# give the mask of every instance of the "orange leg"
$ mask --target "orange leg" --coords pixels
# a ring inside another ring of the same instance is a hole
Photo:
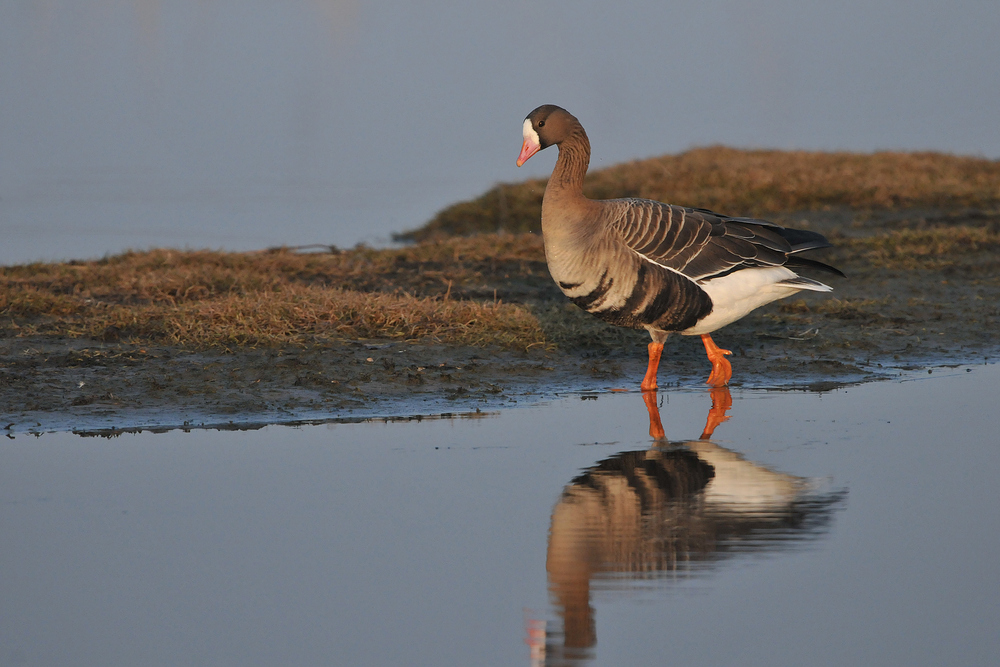
[[[719,348],[707,333],[701,336],[709,359],[713,365],[713,369],[707,381],[708,384],[714,387],[721,387],[727,385],[732,375],[732,369],[730,363],[725,358],[726,355],[732,355],[731,351]]]
[[[661,422],[659,410],[657,404],[657,395],[655,391],[644,391],[642,395],[648,411],[649,417],[649,436],[658,440],[665,438],[665,433]]]
[[[661,355],[663,348],[663,343],[650,342],[648,345],[649,360],[646,374],[641,384],[641,390],[644,392],[657,390],[657,373]]]
[[[712,406],[708,415],[705,428],[700,439],[710,439],[715,429],[715,428],[731,418],[724,413],[732,406],[732,398],[727,386],[713,388],[710,392],[712,399]]]

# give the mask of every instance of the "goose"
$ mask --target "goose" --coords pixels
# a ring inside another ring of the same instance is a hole
[[[832,246],[825,237],[812,231],[789,229],[765,220],[727,216],[704,209],[684,207],[641,198],[590,200],[582,192],[592,150],[587,134],[578,119],[559,106],[543,105],[530,112],[523,122],[523,144],[516,162],[518,168],[537,152],[555,144],[558,148],[558,158],[543,195],[541,222],[546,259],[551,276],[565,295],[582,309],[614,325],[647,330],[651,338],[648,348],[648,366],[640,390],[655,391],[662,347],[671,331],[687,336],[700,335],[713,368],[706,383],[715,387],[726,386],[733,375],[728,350],[717,347],[710,334],[764,305],[804,290],[829,293],[831,286],[797,274],[792,268],[810,268],[844,276],[837,268],[798,255],[805,251]]]

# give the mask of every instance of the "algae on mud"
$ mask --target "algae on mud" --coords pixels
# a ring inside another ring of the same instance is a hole
[[[402,248],[300,253],[288,248],[256,253],[153,251],[127,253],[97,261],[0,267],[0,419],[12,430],[73,428],[80,425],[192,424],[474,411],[533,394],[638,386],[645,364],[646,333],[607,326],[566,301],[548,275],[541,238],[536,234],[497,233],[433,239]],[[938,208],[874,210],[834,209],[772,215],[777,223],[823,232],[836,246],[816,256],[844,270],[849,279],[832,279],[833,295],[804,295],[771,304],[718,332],[718,343],[733,350],[734,385],[824,388],[881,377],[896,370],[995,358],[1000,345],[1000,208]],[[675,335],[666,343],[660,385],[702,385],[709,370],[699,341]]]

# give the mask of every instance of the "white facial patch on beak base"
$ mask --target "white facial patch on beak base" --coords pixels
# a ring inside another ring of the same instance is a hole
[[[523,142],[521,150],[516,163],[518,167],[522,166],[531,156],[541,149],[539,136],[533,128],[529,119],[525,119],[523,127]]]
[[[540,145],[540,140],[538,135],[532,126],[530,119],[525,119],[523,125],[523,136],[524,140],[529,141],[534,145]]]

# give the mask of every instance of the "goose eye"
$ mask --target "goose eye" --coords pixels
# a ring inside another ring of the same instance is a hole
[[[538,127],[542,127],[545,125],[545,121],[543,120],[541,120],[537,122]]]

